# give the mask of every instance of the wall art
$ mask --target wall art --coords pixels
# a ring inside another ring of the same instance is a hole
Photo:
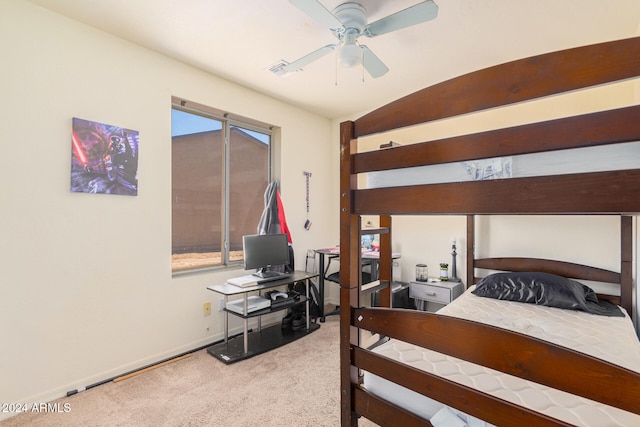
[[[76,118],[72,118],[72,152],[71,175],[71,192],[129,195],[136,196],[138,191],[137,171],[138,167],[139,139],[138,131]]]

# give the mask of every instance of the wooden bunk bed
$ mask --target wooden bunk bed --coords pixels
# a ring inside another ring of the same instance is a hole
[[[430,165],[640,141],[640,105],[360,153],[357,138],[474,112],[610,83],[640,76],[640,38],[633,38],[550,53],[507,63],[464,75],[422,90],[391,103],[356,120],[341,123],[340,224],[341,264],[340,268],[341,344],[341,421],[343,426],[357,425],[361,416],[381,425],[432,425],[428,420],[369,392],[362,382],[362,372],[369,372],[489,423],[502,426],[573,424],[385,357],[361,345],[361,329],[435,351],[640,415],[640,365],[631,370],[523,334],[450,316],[400,309],[363,307],[360,280],[360,238],[363,214],[380,216],[380,278],[383,283],[391,280],[392,215],[467,215],[466,285],[477,283],[476,269],[519,271],[542,271],[576,279],[620,283],[620,296],[609,299],[633,314],[632,242],[633,216],[640,212],[640,168],[492,180],[359,189],[357,174]],[[475,216],[495,214],[620,215],[621,268],[616,272],[553,260],[514,258],[474,259]],[[383,290],[379,302],[384,307],[390,307],[390,288]]]

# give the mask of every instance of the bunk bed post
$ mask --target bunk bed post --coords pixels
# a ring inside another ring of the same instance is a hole
[[[633,231],[632,222],[632,217],[623,215],[621,217],[621,276],[621,285],[620,304],[628,313],[631,318],[635,320],[635,313],[633,312],[632,289],[633,285],[632,268],[633,263],[632,258],[633,254],[632,243],[632,235]]]
[[[380,227],[389,230],[388,232],[380,234],[380,249],[379,272],[379,281],[387,281],[389,285],[379,291],[380,300],[380,306],[385,307],[391,307],[392,305],[391,291],[392,285],[392,264],[391,231],[391,215],[380,215]]]
[[[356,185],[356,175],[352,174],[351,154],[357,151],[357,140],[353,139],[354,131],[354,122],[346,121],[340,125],[340,219],[340,308],[340,383],[341,405],[341,423],[342,427],[357,426],[357,415],[353,412],[352,385],[358,383],[358,369],[353,365],[351,349],[352,345],[359,346],[359,334],[357,328],[351,326],[351,315],[353,307],[360,307],[361,266],[360,235],[361,219],[359,215],[353,213],[352,192]]]
[[[467,230],[466,240],[467,238],[466,257],[466,276],[467,274],[466,287],[468,287],[474,284],[475,276],[475,269],[474,265],[475,257],[475,217],[472,213],[471,215],[467,215],[467,224],[466,228]]]

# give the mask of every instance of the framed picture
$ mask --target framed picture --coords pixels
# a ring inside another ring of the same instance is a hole
[[[76,118],[72,118],[72,125],[71,192],[129,195],[137,196],[138,188],[137,175],[139,147],[139,132],[137,131]]]

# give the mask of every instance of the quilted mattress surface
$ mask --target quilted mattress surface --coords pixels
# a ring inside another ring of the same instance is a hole
[[[470,293],[472,286],[462,296],[440,310],[438,314],[468,319],[523,333],[606,360],[640,373],[640,345],[629,317],[609,317],[593,315],[588,313],[479,297]],[[397,340],[391,340],[373,350],[388,357],[529,408],[566,422],[581,426],[640,426],[640,416],[480,366]],[[364,385],[371,392],[387,400],[392,401],[428,419],[444,405],[371,374],[365,374]],[[478,420],[470,419],[468,425],[486,425]]]

